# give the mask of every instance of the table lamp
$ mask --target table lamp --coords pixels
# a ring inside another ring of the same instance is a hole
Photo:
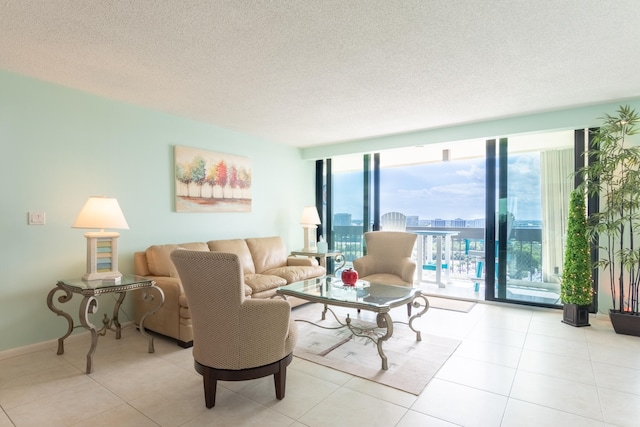
[[[302,224],[304,232],[304,247],[301,251],[310,252],[317,252],[316,237],[316,233],[317,225],[321,224],[318,212],[315,206],[305,206],[299,223]]]
[[[73,223],[72,228],[101,229],[97,232],[88,232],[84,235],[87,240],[87,273],[83,276],[83,280],[118,279],[123,275],[118,271],[117,240],[119,233],[115,232],[105,232],[104,229],[130,229],[116,199],[102,196],[92,196],[88,200]]]

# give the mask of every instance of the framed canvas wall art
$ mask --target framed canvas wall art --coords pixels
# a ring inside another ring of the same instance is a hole
[[[174,146],[175,176],[175,207],[177,212],[251,212],[252,203],[251,188],[252,177],[251,162],[249,158],[200,149],[181,146]]]

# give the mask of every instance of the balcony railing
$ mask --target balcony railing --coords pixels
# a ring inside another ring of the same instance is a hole
[[[513,227],[508,244],[507,271],[510,278],[535,282],[542,282],[541,268],[542,264],[541,254],[542,234],[540,228],[519,228]],[[446,228],[430,227],[407,227],[407,232],[423,230],[435,230],[458,231],[457,235],[451,237],[451,252],[450,265],[445,266],[453,277],[470,277],[476,275],[478,271],[478,262],[483,262],[482,255],[485,249],[484,228],[460,228],[450,227]],[[363,228],[359,226],[334,226],[332,245],[334,249],[343,253],[348,263],[363,255],[364,242],[363,237]],[[436,249],[434,240],[431,252],[424,247],[423,254],[431,253],[435,257]],[[426,265],[435,263],[435,258],[429,260],[425,258],[421,264]]]

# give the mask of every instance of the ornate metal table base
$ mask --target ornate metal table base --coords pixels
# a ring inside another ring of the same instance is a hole
[[[61,281],[48,293],[47,304],[50,310],[66,319],[68,323],[68,328],[66,333],[58,339],[57,355],[64,355],[64,340],[72,333],[73,329],[82,326],[90,332],[91,338],[91,344],[86,357],[86,374],[93,372],[92,360],[97,346],[98,337],[106,335],[107,329],[115,332],[116,339],[121,339],[121,327],[118,317],[119,311],[127,292],[136,289],[140,289],[144,292],[143,297],[146,301],[158,300],[157,306],[148,312],[142,317],[139,327],[141,333],[148,341],[148,353],[154,353],[153,337],[145,332],[144,321],[146,317],[156,312],[164,304],[164,295],[161,289],[155,286],[153,281],[145,281],[111,287],[97,288],[79,288]],[[98,300],[96,296],[105,293],[117,293],[118,297],[110,319],[105,312],[102,322],[102,326],[99,330],[89,319],[89,314],[97,313],[98,305]],[[84,295],[79,308],[79,319],[80,325],[75,325],[72,316],[55,306],[53,301],[55,293],[59,291],[65,293],[58,297],[58,303],[65,303],[70,301],[74,293],[80,293]]]
[[[358,337],[367,338],[376,344],[378,352],[382,362],[382,370],[388,370],[388,360],[383,350],[383,343],[393,336],[393,324],[395,323],[408,325],[411,330],[416,333],[416,341],[421,341],[421,332],[413,327],[413,323],[416,319],[422,316],[429,308],[429,303],[426,297],[422,295],[417,295],[411,303],[416,310],[423,306],[423,309],[409,318],[409,322],[393,321],[388,311],[377,313],[375,326],[365,326],[352,324],[352,320],[348,314],[343,323],[334,312],[325,303],[321,319],[326,321],[326,312],[329,311],[340,326],[334,327],[327,327],[307,320],[297,319],[296,321],[306,322],[325,329],[335,329],[348,328],[352,335]],[[384,334],[379,335],[375,331],[379,329],[385,329]],[[422,300],[424,304],[421,304],[418,299]]]

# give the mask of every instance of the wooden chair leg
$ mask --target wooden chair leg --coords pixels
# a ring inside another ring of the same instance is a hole
[[[274,374],[274,379],[276,394],[276,398],[281,401],[285,397],[286,381],[286,366],[281,360],[280,367],[278,372]]]
[[[216,393],[217,385],[217,378],[213,370],[207,367],[204,371],[203,375],[203,379],[205,399],[205,403],[207,408],[211,408],[215,406]]]

